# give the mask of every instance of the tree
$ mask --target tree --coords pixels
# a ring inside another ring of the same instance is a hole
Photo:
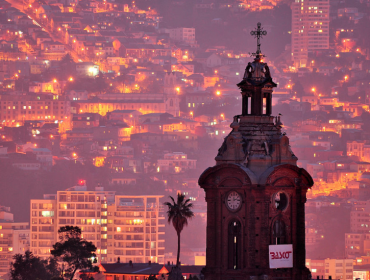
[[[191,209],[194,204],[190,203],[190,199],[185,199],[185,195],[178,193],[176,203],[172,196],[170,196],[172,202],[165,202],[164,205],[168,207],[167,213],[169,225],[172,221],[172,224],[176,231],[178,239],[178,245],[177,258],[176,267],[180,266],[179,265],[180,249],[180,236],[182,229],[183,231],[184,226],[188,224],[188,220],[195,216]]]
[[[14,262],[11,263],[11,267],[10,272],[12,280],[33,280],[38,279],[40,280],[45,279],[49,279],[53,278],[58,280],[60,275],[61,274],[55,259],[51,258],[48,260],[43,260],[38,257],[34,256],[31,251],[26,251],[24,255],[20,254],[13,255]]]
[[[67,267],[64,272],[66,277],[68,277],[72,280],[75,274],[78,269],[86,269],[91,270],[93,269],[92,260],[96,261],[96,256],[94,252],[97,250],[96,246],[91,242],[85,240],[81,238],[81,229],[78,227],[67,226],[61,227],[58,231],[60,241],[53,245],[53,250],[51,250],[51,254],[60,261],[67,263]]]
[[[101,94],[107,90],[108,86],[105,80],[102,72],[99,72],[99,75],[96,76],[95,81],[95,91],[100,93]]]

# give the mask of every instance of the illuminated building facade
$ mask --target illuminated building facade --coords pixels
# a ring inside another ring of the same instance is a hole
[[[13,261],[12,256],[15,254],[24,254],[24,252],[28,250],[30,244],[29,241],[29,235],[30,231],[28,222],[14,222],[13,214],[11,213],[9,207],[0,206],[0,278],[8,273],[10,268],[10,263]]]
[[[101,100],[100,98],[88,100],[80,101],[75,102],[79,105],[79,113],[97,113],[104,116],[109,112],[117,110],[135,110],[143,114],[156,113],[169,113],[175,116],[179,116],[180,111],[179,106],[179,99],[174,93],[173,95],[167,94],[122,94],[119,96],[112,94],[105,97],[101,96]]]
[[[351,259],[325,259],[325,272],[324,279],[329,279],[330,276],[333,279],[353,279],[353,260]]]
[[[163,262],[164,250],[164,240],[160,236],[160,211],[159,196],[115,196],[115,192],[105,190],[101,187],[96,187],[94,191],[88,191],[83,180],[80,186],[76,186],[64,191],[58,191],[56,195],[45,195],[43,200],[31,200],[31,251],[38,256],[45,258],[49,257],[52,246],[58,239],[58,229],[63,226],[69,225],[81,227],[83,238],[94,243],[97,248],[97,256],[99,261],[106,262],[116,262],[118,257],[123,261],[145,262],[149,260],[156,262]]]
[[[108,239],[107,262],[117,262],[119,256],[121,262],[127,263],[131,260],[135,263],[142,263],[150,261],[157,263],[164,263],[164,224],[163,222],[165,218],[161,213],[163,210],[159,201],[162,196],[136,196],[116,195],[114,203],[108,205],[108,226],[102,226],[102,234],[108,235]]]
[[[30,249],[34,254],[38,256],[47,259],[50,255],[50,250],[52,246],[56,241],[56,224],[57,206],[56,195],[44,195],[44,199],[35,199],[31,200],[30,219]]]
[[[330,5],[329,0],[295,0],[291,7],[292,9],[292,38],[291,49],[292,60],[295,67],[306,67],[312,64],[312,63],[308,61],[308,53],[316,50],[329,49],[329,15]]]
[[[68,123],[70,120],[70,101],[64,98],[56,96],[43,94],[37,95],[27,95],[0,95],[0,121],[7,126],[22,126],[25,120],[43,120],[47,122],[63,121]]]

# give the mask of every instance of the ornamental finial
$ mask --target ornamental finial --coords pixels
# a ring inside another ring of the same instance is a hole
[[[251,36],[255,36],[253,37],[257,38],[257,52],[255,53],[253,53],[251,54],[257,58],[259,58],[264,55],[261,54],[261,47],[260,40],[263,36],[267,35],[267,31],[263,30],[262,26],[261,28],[261,23],[257,23],[257,28],[255,28],[255,30],[250,32]]]

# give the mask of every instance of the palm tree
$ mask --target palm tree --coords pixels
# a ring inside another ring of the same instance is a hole
[[[177,198],[177,203],[172,196],[169,196],[172,202],[165,202],[164,205],[168,207],[167,213],[169,225],[171,222],[177,233],[178,241],[178,245],[177,258],[176,267],[180,266],[179,265],[180,249],[180,236],[182,229],[183,231],[184,226],[188,224],[188,220],[195,216],[191,209],[194,204],[190,203],[190,199],[185,199],[185,195],[178,193]]]

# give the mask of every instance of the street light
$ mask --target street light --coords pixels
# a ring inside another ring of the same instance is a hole
[[[222,92],[218,91],[217,90],[216,95],[220,96],[222,94],[220,93]]]

